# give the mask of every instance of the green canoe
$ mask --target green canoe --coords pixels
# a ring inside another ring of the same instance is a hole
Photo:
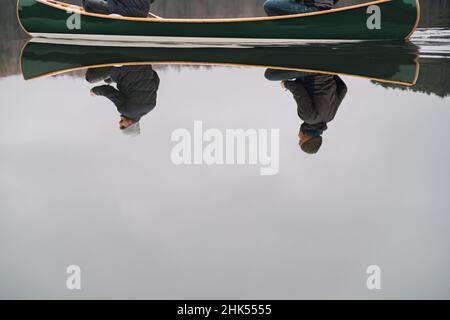
[[[175,19],[153,18],[136,18],[88,13],[79,7],[52,0],[18,0],[18,17],[25,31],[34,37],[114,41],[126,41],[137,42],[148,41],[171,42],[201,42],[267,44],[284,42],[288,43],[309,40],[331,41],[374,40],[407,40],[418,24],[420,13],[418,0],[378,0],[352,6],[310,13],[271,17],[223,19]]]
[[[259,46],[254,48],[245,47],[237,48],[224,47],[194,48],[172,47],[131,47],[120,44],[106,43],[102,45],[91,46],[81,41],[66,40],[60,40],[56,43],[47,43],[45,39],[33,39],[25,47],[22,52],[21,63],[24,79],[31,79],[74,71],[83,69],[117,65],[160,64],[207,65],[257,67],[328,74],[336,74],[357,76],[379,81],[404,85],[414,85],[417,79],[419,70],[417,47],[411,44],[394,42],[327,44],[313,44],[285,47],[263,47]]]

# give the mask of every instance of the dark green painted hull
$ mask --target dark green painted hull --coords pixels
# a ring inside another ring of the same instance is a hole
[[[415,83],[418,73],[418,51],[414,45],[403,43],[377,43],[377,45],[367,43],[330,45],[309,45],[290,47],[223,48],[174,48],[138,47],[89,46],[70,44],[30,43],[23,50],[21,62],[24,79],[29,79],[81,69],[110,65],[137,64],[203,64],[224,65],[257,66],[269,68],[311,71],[326,73],[360,76],[381,81],[410,85]]]
[[[348,40],[369,40],[394,39],[398,40],[408,38],[417,25],[419,12],[418,1],[414,0],[383,0],[371,2],[379,6],[381,10],[381,29],[370,30],[367,26],[369,3],[362,6],[356,6],[345,9],[335,9],[317,14],[308,14],[279,17],[244,19],[203,20],[159,19],[128,19],[97,15],[81,14],[81,29],[68,30],[67,23],[69,15],[66,11],[32,0],[18,0],[18,15],[22,25],[27,32],[35,36],[84,39],[88,36],[95,36],[96,40],[109,40],[113,36],[121,36],[123,41],[128,37],[134,37],[133,41],[149,40],[145,37],[156,37],[169,38],[173,37],[211,39],[290,39],[294,40],[309,39]]]

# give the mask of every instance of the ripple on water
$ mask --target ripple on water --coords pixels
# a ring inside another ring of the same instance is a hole
[[[421,56],[431,57],[448,58],[450,57],[450,30],[443,28],[418,28],[411,38],[412,42],[420,47],[420,52]]]

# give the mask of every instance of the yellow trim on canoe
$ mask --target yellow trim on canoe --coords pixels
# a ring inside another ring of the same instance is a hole
[[[148,18],[113,16],[87,12],[80,6],[71,5],[55,0],[35,0],[36,2],[62,10],[67,11],[67,8],[73,9],[73,13],[102,18],[117,20],[138,21],[143,21],[165,23],[175,22],[184,23],[211,23],[234,22],[266,21],[275,20],[281,20],[326,14],[337,12],[345,11],[391,2],[394,0],[378,0],[360,4],[350,6],[315,12],[296,14],[279,16],[263,17],[237,18],[202,19],[183,19],[175,18],[177,19],[155,18]]]
[[[416,0],[416,8],[417,12],[416,17],[416,21],[414,26],[412,30],[405,38],[405,40],[408,40],[417,29],[420,22],[421,12],[420,1],[418,0]]]

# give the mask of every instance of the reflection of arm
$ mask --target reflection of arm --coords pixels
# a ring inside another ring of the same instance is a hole
[[[298,106],[297,110],[299,117],[307,123],[314,124],[317,117],[317,111],[309,94],[301,82],[297,81],[285,81],[285,86],[293,95],[296,101]]]
[[[346,85],[340,77],[336,76],[335,77],[337,89],[337,94],[338,106],[341,104],[346,95],[348,90]]]
[[[98,86],[93,88],[92,91],[97,95],[106,97],[112,101],[116,106],[118,108],[123,105],[125,101],[125,97],[123,94],[113,87],[108,85],[101,85],[103,86]]]
[[[103,67],[101,68],[91,68],[87,70],[86,75],[86,80],[90,83],[94,83],[109,79],[110,79],[111,75],[111,71],[114,69],[111,67]]]

